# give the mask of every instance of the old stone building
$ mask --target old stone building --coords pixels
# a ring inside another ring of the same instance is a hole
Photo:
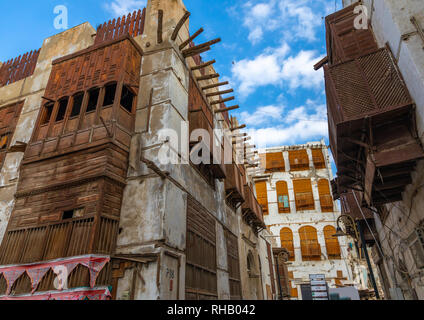
[[[364,237],[358,241],[362,247],[372,247],[372,257],[376,266],[374,272],[380,276],[385,297],[389,299],[424,299],[424,280],[423,276],[424,258],[424,201],[424,152],[422,147],[424,126],[424,2],[412,0],[399,1],[393,0],[367,0],[361,1],[343,0],[343,9],[326,18],[327,44],[327,56],[315,68],[324,67],[328,106],[331,149],[337,166],[336,197],[340,197],[343,213],[348,214],[356,220],[358,228],[363,231]]]
[[[309,288],[309,274],[324,274],[328,285],[332,287],[357,284],[359,290],[360,276],[357,275],[358,265],[350,258],[350,251],[354,250],[351,243],[347,243],[345,238],[339,238],[333,237],[337,229],[336,221],[340,214],[338,207],[332,196],[330,182],[332,178],[331,167],[327,148],[323,140],[299,145],[276,147],[259,150],[262,170],[256,170],[254,178],[257,197],[259,202],[263,207],[265,224],[273,236],[273,248],[285,248],[289,254],[287,265],[290,292],[285,293],[293,299],[302,299],[302,293],[305,295]]]
[[[262,209],[255,197],[251,178],[245,169],[245,151],[251,148],[240,135],[243,127],[228,112],[236,107],[224,104],[233,99],[222,96],[232,90],[219,91],[222,84],[211,62],[203,62],[199,54],[210,49],[219,39],[198,45],[193,42],[203,29],[195,33],[189,32],[189,15],[181,0],[149,0],[146,8],[101,25],[95,30],[88,22],[45,39],[40,49],[0,64],[0,168],[0,299],[273,299],[277,297],[270,236],[264,225]],[[192,154],[211,161],[193,162]]]

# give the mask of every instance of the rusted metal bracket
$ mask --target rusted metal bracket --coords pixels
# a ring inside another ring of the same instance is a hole
[[[151,111],[153,99],[153,94],[154,90],[155,89],[151,88],[149,100],[149,102],[147,114],[147,118],[146,129],[142,132],[144,133],[148,133],[150,128],[150,123]]]
[[[175,28],[171,37],[171,40],[175,41],[181,28],[189,17],[191,16],[190,12],[186,11],[183,16],[177,24]]]
[[[162,34],[163,24],[163,10],[158,10],[158,20],[157,37],[157,41],[159,44],[163,42]]]

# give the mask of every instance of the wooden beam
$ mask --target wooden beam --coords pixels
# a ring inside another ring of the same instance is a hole
[[[216,113],[220,113],[230,111],[236,109],[240,108],[239,107],[238,105],[234,105],[236,106],[228,107],[224,108],[215,110],[214,112]]]
[[[217,61],[213,60],[210,60],[212,61],[209,61],[205,63],[201,64],[197,66],[191,67],[191,69],[192,71],[202,69],[206,67],[215,63]]]
[[[212,93],[206,94],[206,97],[212,97],[218,95],[222,95],[234,92],[234,90],[233,89],[229,89],[229,90],[220,91]]]
[[[180,20],[177,24],[175,28],[171,37],[171,40],[175,41],[181,28],[189,17],[191,16],[190,12],[186,11],[182,18]]]
[[[221,39],[219,38],[212,40],[202,44],[194,46],[195,47],[188,48],[182,51],[183,55],[186,55],[194,51],[197,51],[204,48],[212,46],[212,45],[217,43],[221,41]]]
[[[239,125],[241,126],[231,128],[230,130],[233,131],[241,129],[246,128],[246,126],[244,123],[243,125]]]
[[[317,63],[314,66],[314,70],[316,70],[316,71],[320,69],[321,67],[329,62],[328,56],[325,57]]]
[[[185,54],[184,57],[185,58],[187,58],[193,56],[198,55],[211,49],[210,47],[205,47],[207,48],[203,48],[196,51],[190,52],[189,54]]]
[[[162,37],[163,19],[163,10],[158,10],[158,20],[157,37],[157,41],[158,43],[162,43],[163,41]]]
[[[220,75],[216,73],[214,74],[213,74],[197,77],[196,80],[199,81],[209,80],[214,78],[218,78]]]
[[[202,90],[206,90],[221,86],[229,84],[229,82],[227,81],[223,82],[213,84],[203,87],[202,86]]]
[[[185,41],[179,46],[180,51],[181,50],[183,49],[192,41],[204,31],[203,27],[202,29],[201,27],[200,29]]]
[[[234,100],[236,98],[233,96],[228,98],[216,100],[211,102],[210,104],[212,105],[219,104]]]

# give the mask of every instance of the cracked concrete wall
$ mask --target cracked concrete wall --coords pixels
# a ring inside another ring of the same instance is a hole
[[[184,260],[186,228],[187,195],[189,194],[202,204],[217,219],[218,293],[220,299],[229,299],[229,288],[226,261],[226,250],[222,225],[227,225],[224,182],[216,180],[215,190],[207,183],[192,166],[187,164],[175,165],[164,165],[157,160],[161,148],[164,144],[164,137],[159,135],[160,129],[171,129],[178,133],[178,141],[171,141],[165,144],[176,158],[187,157],[184,151],[184,144],[188,144],[188,137],[183,130],[188,130],[188,124],[184,124],[188,118],[188,106],[189,66],[195,65],[192,59],[184,59],[177,46],[189,37],[188,22],[182,28],[176,41],[169,40],[175,26],[184,13],[185,9],[181,1],[149,1],[146,10],[146,25],[144,34],[135,38],[144,51],[140,76],[140,87],[138,96],[135,131],[130,152],[130,168],[128,172],[128,184],[124,192],[120,226],[122,228],[118,240],[117,253],[146,253],[152,244],[163,251],[169,250]],[[184,299],[185,280],[185,263],[181,263],[178,270],[174,270],[179,276],[179,298]],[[154,162],[160,170],[167,173],[170,179],[163,179],[151,170],[140,160],[141,156]],[[157,14],[158,9],[163,9],[163,43],[157,43]],[[164,290],[158,289],[155,283],[151,283],[151,289],[156,292],[157,298],[169,298]],[[168,280],[161,272],[159,288],[169,285]],[[149,101],[152,87],[153,91],[150,118],[147,120]],[[167,268],[167,263],[162,260],[160,268]],[[120,279],[119,286],[124,286],[126,279]],[[207,72],[214,72],[211,67]]]
[[[418,134],[423,144],[424,142],[424,42],[417,33],[410,35],[407,40],[400,40],[403,35],[416,31],[416,29],[410,20],[413,15],[424,29],[424,2],[420,0],[408,0],[404,1],[392,0],[364,0],[364,4],[368,8],[369,18],[379,47],[384,47],[387,42],[398,63],[398,66],[410,93],[416,105],[416,119]],[[412,184],[406,187],[402,201],[386,205],[389,214],[387,219],[382,223],[377,215],[376,218],[378,234],[386,258],[383,263],[385,267],[390,288],[400,287],[406,299],[414,299],[414,290],[418,299],[424,299],[424,272],[416,264],[407,243],[407,239],[413,232],[418,223],[424,220],[424,214],[422,209],[424,205],[424,161],[420,161],[412,175]],[[403,276],[399,269],[399,257],[403,260],[408,271],[408,277]],[[344,1],[345,7],[355,1]]]
[[[330,286],[335,286],[335,278],[337,278],[337,270],[341,270],[343,274],[348,280],[341,282],[352,283],[353,277],[352,272],[347,263],[347,244],[344,237],[338,238],[341,250],[342,260],[328,260],[325,244],[325,240],[323,230],[325,226],[330,225],[336,228],[336,221],[340,213],[336,201],[333,202],[334,208],[333,212],[321,212],[318,187],[318,179],[326,179],[330,182],[332,178],[331,166],[328,151],[324,141],[319,142],[309,142],[303,145],[286,147],[267,148],[266,150],[260,150],[260,153],[265,152],[282,152],[285,163],[286,170],[290,169],[289,156],[288,151],[294,149],[306,149],[309,159],[311,169],[307,171],[294,171],[272,172],[266,182],[267,184],[267,191],[269,215],[264,216],[265,223],[272,236],[273,247],[281,247],[280,234],[280,230],[285,227],[289,227],[293,231],[293,236],[295,255],[295,261],[291,262],[287,270],[293,271],[294,279],[292,286],[299,286],[298,292],[300,296],[300,283],[309,282],[309,274],[317,274],[321,273],[325,274]],[[298,230],[305,225],[312,226],[317,229],[318,241],[321,245],[322,261],[302,261],[299,235]],[[293,188],[293,179],[311,179],[312,188],[315,204],[315,210],[296,211],[295,196]],[[290,209],[290,213],[279,213],[277,200],[276,185],[277,181],[286,181],[288,186]],[[324,169],[314,169],[311,147],[322,148],[326,166]]]
[[[96,34],[94,29],[89,23],[85,23],[48,38],[44,40],[39,56],[35,70],[32,76],[26,78],[6,86],[0,88],[0,108],[19,101],[25,101],[10,145],[13,146],[17,141],[28,143],[31,137],[42,103],[42,97],[45,91],[52,67],[52,60],[75,52],[84,49],[93,44],[93,34]],[[0,180],[0,241],[2,240],[11,213],[14,205],[14,195],[16,191],[20,165],[24,153],[8,153],[1,171]]]

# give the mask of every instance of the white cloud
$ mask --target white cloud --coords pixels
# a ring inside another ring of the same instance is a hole
[[[275,106],[271,105],[269,106],[264,106],[257,108],[255,112],[251,114],[251,113],[244,111],[240,113],[240,119],[242,123],[251,126],[255,126],[274,120],[282,120],[282,115],[284,108],[283,106]]]
[[[135,10],[141,9],[145,7],[147,3],[147,0],[112,0],[114,1],[109,1],[105,3],[105,7],[115,16],[122,16],[131,13]]]
[[[316,105],[315,102],[308,100],[306,105],[291,110],[287,114],[282,116],[283,121],[279,122],[277,126],[270,126],[259,128],[251,128],[247,130],[248,134],[252,137],[252,142],[259,148],[263,148],[281,145],[286,145],[304,143],[313,139],[315,140],[328,137],[328,129],[326,117],[326,105]],[[256,116],[256,124],[263,123],[261,120],[262,114],[260,107],[252,114],[245,113],[244,117],[254,124]]]
[[[311,89],[320,87],[323,80],[322,70],[316,71],[313,69],[313,65],[322,58],[313,51],[308,51],[302,50],[295,56],[286,57],[291,48],[285,43],[277,48],[269,48],[252,60],[245,59],[235,62],[232,68],[232,74],[234,81],[238,84],[241,97],[246,97],[258,87],[270,85],[282,85],[286,84],[289,89],[296,89],[300,87]]]
[[[316,33],[317,29],[322,23],[321,17],[327,15],[330,11],[331,6],[329,5],[327,0],[270,0],[266,2],[254,4],[250,1],[243,5],[242,9],[244,13],[243,22],[244,26],[249,29],[249,34],[248,39],[253,44],[257,44],[263,39],[265,31],[274,31],[279,30],[286,40],[292,39],[312,41],[316,40]]]

